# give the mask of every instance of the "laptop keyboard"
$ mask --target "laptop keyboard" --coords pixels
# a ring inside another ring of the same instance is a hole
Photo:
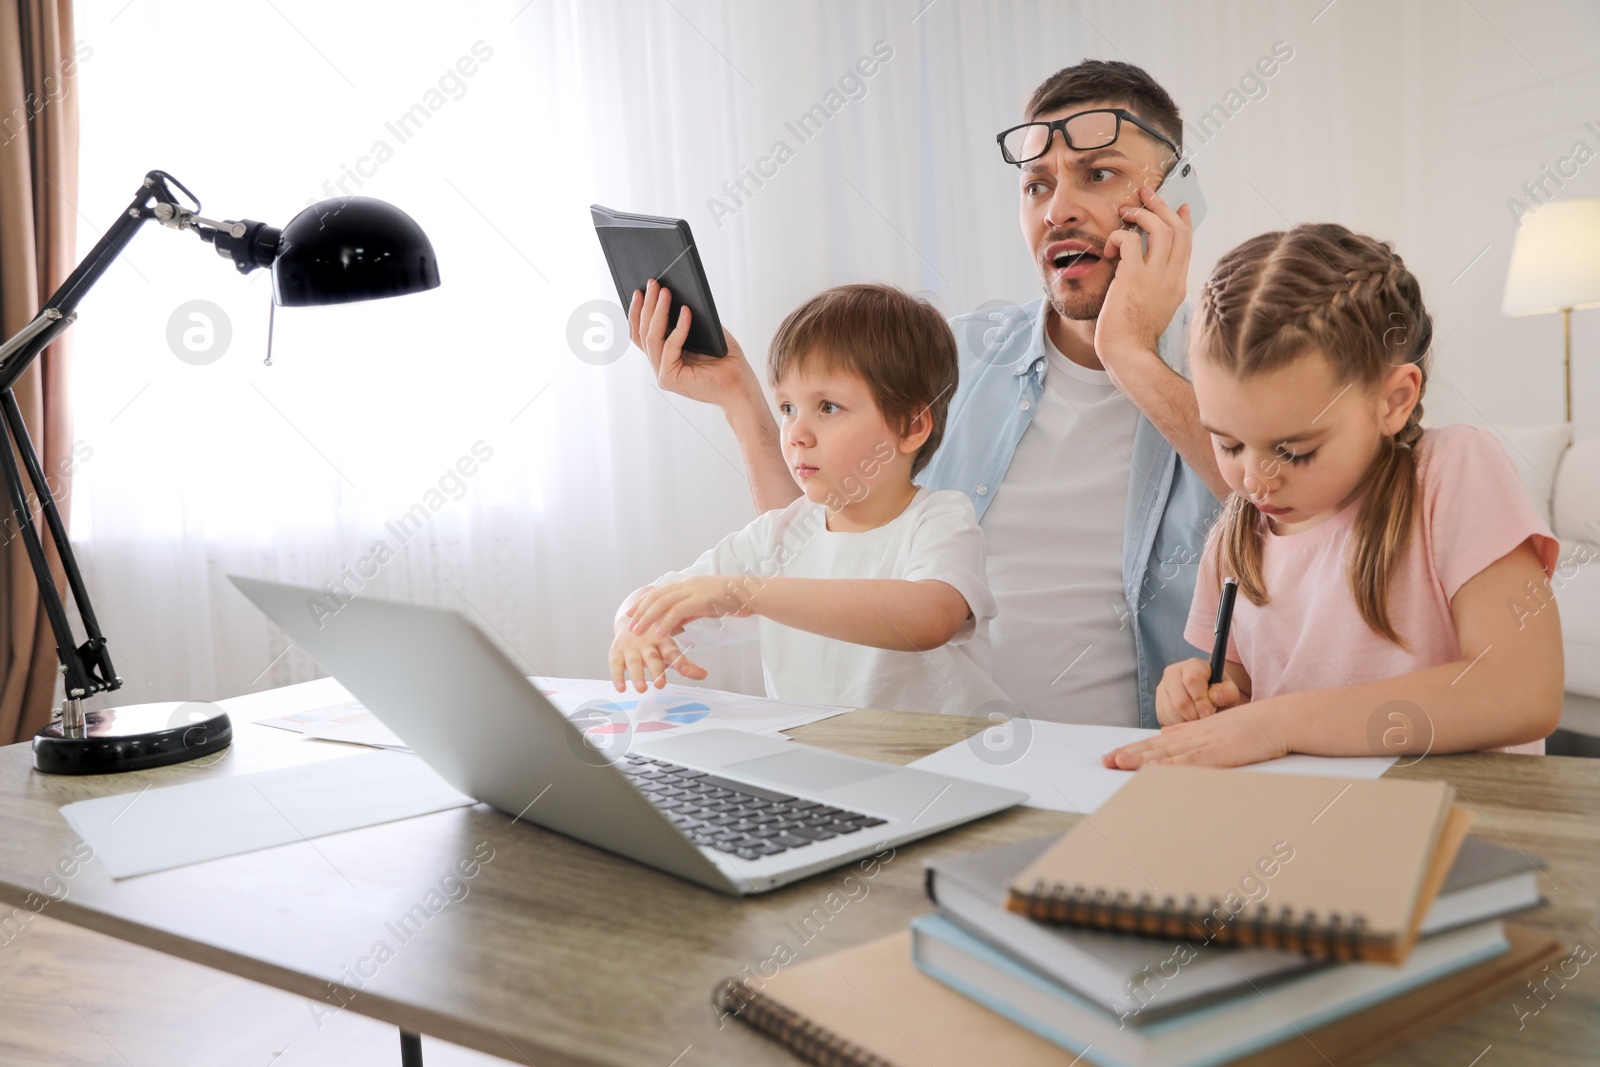
[[[659,760],[629,754],[614,765],[694,843],[751,861],[884,824],[885,820],[746,784]]]

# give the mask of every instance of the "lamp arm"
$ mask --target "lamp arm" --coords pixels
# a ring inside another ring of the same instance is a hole
[[[0,392],[0,480],[5,483],[7,501],[30,559],[42,605],[56,641],[57,656],[67,695],[77,701],[101,691],[115,690],[121,685],[93,610],[50,487],[33,448],[17,401],[10,388]],[[75,647],[72,631],[29,506],[28,496],[12,454],[11,444],[22,459],[84,625],[86,641]]]
[[[68,277],[44,303],[35,319],[0,349],[0,389],[9,389],[39,354],[75,320],[77,305],[131,241],[145,222],[157,218],[155,206],[164,202],[176,213],[178,206],[175,198],[165,184],[163,172],[151,171],[146,177],[132,201]]]
[[[201,217],[199,200],[182,184],[162,170],[149,171],[128,206],[72,272],[43,305],[38,315],[13,339],[0,348],[0,389],[10,388],[31,363],[75,318],[79,302],[106,272],[146,222],[154,220],[169,228],[189,230],[216,247],[218,254],[231,259],[242,274],[271,264],[277,256],[281,230],[250,220],[220,222]],[[181,204],[172,187],[181,191],[193,204],[193,208]]]

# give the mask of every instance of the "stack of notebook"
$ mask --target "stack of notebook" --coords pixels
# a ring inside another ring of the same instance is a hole
[[[1341,780],[1152,766],[1066,835],[930,861],[926,889],[939,911],[913,920],[910,931],[786,970],[760,987],[730,981],[718,991],[719,1006],[818,1063],[1090,1062],[1115,1067],[1187,1067],[1234,1062],[1321,1063],[1367,1052],[1457,1010],[1470,998],[1554,957],[1555,942],[1503,925],[1501,917],[1539,903],[1536,863],[1513,849],[1465,838],[1471,820],[1447,783]]]

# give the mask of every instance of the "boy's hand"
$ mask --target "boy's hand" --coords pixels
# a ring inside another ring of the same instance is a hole
[[[670,323],[671,292],[650,279],[643,293],[635,289],[628,310],[630,337],[633,343],[645,352],[660,388],[696,400],[721,406],[738,397],[750,395],[761,398],[760,385],[738,342],[724,329],[729,354],[720,358],[689,353],[686,360],[683,346],[689,334],[692,314],[687,306],[682,307],[677,323]]]
[[[753,591],[742,588],[738,579],[722,576],[698,576],[668,583],[650,590],[630,607],[626,614],[632,620],[629,629],[633,633],[658,640],[679,633],[686,623],[701,618],[746,617],[752,614]]]
[[[1155,704],[1158,721],[1164,726],[1193,720],[1211,715],[1216,711],[1235,706],[1241,702],[1241,694],[1236,684],[1227,678],[1214,685],[1209,685],[1210,665],[1207,660],[1192,658],[1167,666],[1156,693]]]
[[[709,673],[686,656],[671,637],[645,636],[633,633],[619,620],[610,653],[610,667],[613,684],[617,692],[625,692],[630,674],[638,692],[643,693],[650,683],[659,689],[665,685],[665,672],[670,668],[686,679],[703,680]]]

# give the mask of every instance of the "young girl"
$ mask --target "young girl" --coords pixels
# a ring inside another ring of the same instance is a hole
[[[1464,424],[1425,430],[1420,425],[1433,328],[1416,280],[1390,246],[1331,223],[1259,235],[1222,257],[1205,286],[1191,349],[1191,369],[1199,410],[1232,493],[1206,543],[1185,638],[1210,653],[1222,577],[1236,577],[1239,585],[1223,681],[1208,687],[1209,663],[1198,658],[1168,666],[1157,692],[1161,734],[1106,754],[1105,766],[1132,770],[1147,762],[1239,765],[1297,752],[1329,756],[1443,753],[1510,747],[1537,753],[1560,719],[1564,672],[1559,622],[1548,584],[1559,545],[1529,500],[1505,451],[1491,432]]]

